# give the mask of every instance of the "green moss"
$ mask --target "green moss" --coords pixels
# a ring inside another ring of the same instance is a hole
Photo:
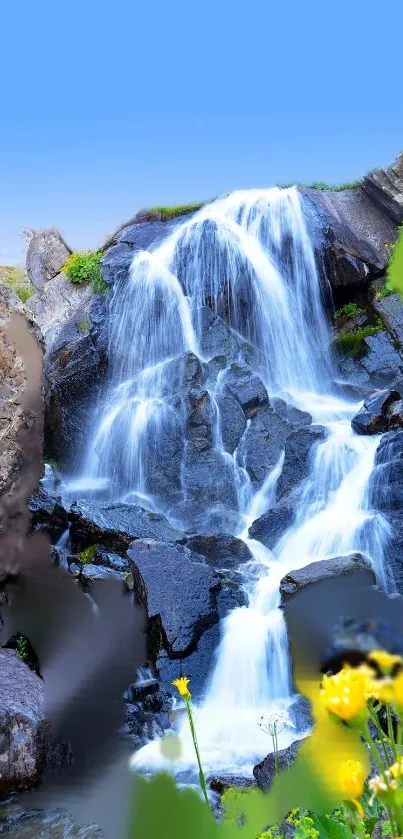
[[[90,330],[90,323],[88,319],[83,319],[77,326],[78,331],[81,333],[88,333]]]
[[[138,216],[145,220],[169,220],[181,215],[189,214],[202,208],[205,204],[205,202],[201,202],[199,203],[169,207],[164,207],[160,206],[149,208],[141,212]]]
[[[365,310],[357,305],[357,304],[352,302],[345,304],[340,308],[336,310],[334,314],[335,320],[345,317],[353,318],[363,314],[365,314]]]
[[[328,184],[320,182],[316,182],[309,184],[296,183],[282,184],[276,185],[282,188],[288,188],[294,185],[301,189],[312,189],[320,191],[327,191],[338,192],[357,188],[361,186],[362,180],[355,180],[357,181],[343,183],[338,185],[332,184]]]
[[[21,301],[24,305],[34,292],[34,288],[23,271],[16,266],[0,266],[0,281],[5,283],[13,289]]]
[[[81,564],[90,563],[93,558],[95,552],[96,546],[92,545],[78,553],[78,559]]]
[[[364,342],[365,338],[376,334],[384,327],[379,319],[376,323],[358,328],[352,331],[340,331],[335,340],[335,345],[342,355],[346,355],[355,358],[359,358],[366,354],[366,348]]]
[[[47,465],[48,465],[54,470],[58,469],[58,465],[55,459],[51,458],[47,458],[44,460],[44,464]]]

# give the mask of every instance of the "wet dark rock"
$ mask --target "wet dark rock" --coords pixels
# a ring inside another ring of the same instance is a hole
[[[120,581],[123,585],[125,581],[125,572],[108,567],[85,562],[82,566],[80,576],[81,581],[86,585],[101,580],[115,580]]]
[[[206,389],[199,389],[197,390],[190,390],[188,398],[189,410],[187,428],[187,437],[194,452],[202,452],[212,448],[214,441],[215,410],[212,404],[210,395]]]
[[[271,471],[276,465],[284,448],[286,438],[293,430],[292,426],[268,405],[263,405],[252,418],[239,446],[239,452],[240,462],[243,463],[253,483],[256,487],[261,485]]]
[[[270,398],[270,405],[276,412],[282,418],[291,426],[295,429],[312,424],[312,418],[309,412],[301,410],[282,399],[277,397]]]
[[[133,248],[128,244],[121,242],[108,249],[102,258],[101,263],[101,275],[104,282],[111,286],[116,282],[125,282],[128,277],[130,267],[134,254]]]
[[[403,430],[397,430],[384,434],[377,449],[375,459],[375,467],[370,480],[370,502],[371,508],[380,512],[386,519],[386,534],[383,527],[386,542],[385,553],[387,560],[387,567],[393,575],[399,591],[403,592]]]
[[[291,496],[282,498],[274,507],[255,520],[249,529],[249,537],[257,540],[261,542],[270,549],[273,549],[279,540],[290,527],[293,523],[295,514],[295,502]]]
[[[130,734],[135,749],[139,749],[152,739],[160,738],[164,735],[164,731],[169,728],[169,724],[168,713],[148,712],[146,711],[142,702],[138,702],[126,705],[126,727],[122,734]]]
[[[227,358],[227,363],[236,357],[239,353],[243,344],[239,336],[234,333],[225,321],[210,309],[206,305],[198,310],[198,319],[201,335],[200,345],[202,353],[205,358],[210,359],[218,355],[223,355]]]
[[[366,175],[363,182],[363,189],[374,204],[387,216],[396,224],[400,224],[403,220],[403,154],[400,154],[394,164],[389,167],[374,170]]]
[[[317,249],[324,261],[325,271],[333,289],[339,294],[345,289],[366,289],[373,278],[380,275],[384,272],[388,259],[386,244],[395,241],[397,234],[397,226],[371,201],[361,187],[340,192],[302,189],[303,199],[313,236],[317,238]]]
[[[359,573],[365,575],[368,579],[369,584],[376,584],[375,575],[371,568],[369,563],[361,553],[352,553],[347,555],[331,557],[332,558],[311,563],[303,568],[292,571],[283,578],[280,583],[280,590],[282,603],[286,602],[289,598],[296,594],[303,588],[328,578],[334,578]]]
[[[217,395],[217,403],[220,415],[220,424],[222,440],[224,448],[228,453],[233,454],[235,450],[238,446],[246,429],[247,421],[241,405],[233,395],[225,389]]]
[[[120,504],[114,504],[103,507],[99,507],[80,500],[72,506],[69,515],[71,526],[71,536],[75,550],[82,550],[92,545],[100,545],[110,551],[124,554],[127,549],[134,539],[157,539],[175,542],[182,538],[182,534],[171,526],[163,515],[135,506]]]
[[[260,377],[256,374],[245,364],[237,363],[233,363],[226,374],[224,379],[225,387],[240,404],[246,417],[249,418],[255,414],[259,407],[268,403],[268,395],[266,390]]]
[[[235,788],[241,790],[246,790],[257,785],[255,783],[252,779],[234,775],[226,775],[222,777],[216,776],[207,779],[208,786],[212,791],[217,793],[221,796],[229,789]]]
[[[68,528],[68,520],[67,513],[63,505],[60,497],[39,487],[32,495],[29,504],[29,510],[31,514],[31,526],[33,531],[43,530],[49,533],[53,541],[57,541],[65,530]]]
[[[277,484],[277,498],[279,499],[298,485],[308,476],[314,450],[320,442],[324,440],[326,432],[322,426],[316,426],[303,427],[295,431],[287,437],[285,444],[285,456],[282,471]]]
[[[211,508],[216,504],[223,502],[227,508],[236,510],[238,505],[237,496],[232,465],[220,452],[212,449],[197,452],[190,446],[185,455],[182,474],[184,486],[186,486],[186,500],[190,503],[195,502],[204,507],[205,512],[211,512]]]
[[[47,769],[66,768],[69,764],[69,753],[67,748],[53,742],[49,725],[44,718],[44,705],[43,682],[21,659],[13,650],[2,648],[0,652],[0,759],[1,765],[0,794],[6,793],[10,790],[24,789],[38,782]]]
[[[66,343],[77,336],[79,324],[86,322],[89,316],[93,294],[91,286],[72,284],[64,273],[60,273],[52,279],[47,282],[45,286],[30,297],[27,302],[27,307],[33,314],[41,330],[45,341],[47,352],[52,348],[58,349],[60,340]],[[67,324],[68,330],[64,338],[59,338]]]
[[[92,562],[96,565],[100,565],[113,570],[113,571],[127,573],[130,569],[128,558],[123,558],[118,554],[106,551],[98,547],[94,551]]]
[[[162,686],[168,691],[172,693],[172,681],[182,675],[186,675],[190,680],[192,694],[195,699],[201,699],[206,691],[214,660],[214,654],[220,642],[220,632],[218,622],[202,634],[197,643],[196,648],[190,655],[177,659],[170,658],[164,648],[159,655],[155,666]]]
[[[202,633],[219,621],[215,594],[220,584],[216,575],[203,558],[181,545],[171,545],[148,539],[141,539],[133,543],[128,550],[131,570],[135,581],[135,591],[139,602],[146,608],[148,617],[160,634],[159,645],[165,649],[170,656],[178,658],[191,652],[195,647]]]
[[[381,331],[374,335],[366,337],[363,342],[367,351],[361,360],[361,364],[370,376],[373,381],[377,380],[383,382],[383,386],[394,379],[398,373],[403,374],[403,355],[401,350],[394,342],[390,335],[385,331]]]
[[[331,637],[323,651],[322,660],[322,672],[337,672],[345,661],[355,665],[365,659],[366,655],[376,649],[384,649],[393,654],[403,654],[403,640],[385,619],[373,617],[367,621],[361,622],[355,619],[342,617],[332,629]]]
[[[357,415],[353,418],[351,423],[353,428],[357,433],[364,434],[375,434],[403,427],[403,401],[398,391],[390,390],[383,390],[372,395],[367,399]]]
[[[272,784],[276,774],[275,759],[273,754],[269,754],[267,757],[253,768],[253,774],[256,780],[258,786],[262,791],[267,792]],[[297,756],[300,746],[303,741],[299,740],[287,748],[279,751],[277,756],[278,760],[278,767],[280,772],[288,769],[292,767]]]
[[[213,568],[217,570],[235,570],[244,563],[252,560],[252,555],[247,545],[242,540],[230,535],[212,535],[200,534],[189,538],[186,543],[187,547],[199,554],[202,554]]]
[[[77,332],[75,338],[61,349],[51,354],[45,367],[45,452],[47,456],[55,458],[59,463],[65,463],[71,458],[69,466],[84,449],[89,418],[94,405],[99,397],[106,373],[106,363],[95,347],[90,334],[84,334]]]
[[[287,711],[292,724],[295,726],[295,731],[300,733],[312,728],[314,724],[314,721],[312,715],[311,706],[309,701],[306,697],[299,695]]]
[[[174,525],[190,534],[194,534],[200,532],[210,535],[217,534],[224,532],[236,532],[240,525],[240,516],[238,511],[235,507],[231,509],[225,504],[225,495],[223,502],[218,501],[207,507],[202,501],[194,500],[183,500],[171,507],[169,511],[169,516]]]
[[[392,337],[401,344],[403,344],[403,301],[399,294],[391,294],[377,300],[375,299],[372,305],[381,317]]]

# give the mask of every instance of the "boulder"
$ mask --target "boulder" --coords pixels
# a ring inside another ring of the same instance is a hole
[[[370,199],[362,187],[337,192],[328,190],[302,189],[303,199],[312,236],[317,242],[317,248],[320,260],[324,260],[326,274],[334,291],[339,294],[345,289],[366,289],[373,278],[383,274],[388,261],[387,244],[394,242],[397,236],[397,224],[386,216]]]
[[[240,539],[230,535],[224,534],[212,535],[200,534],[187,539],[186,543],[187,547],[199,554],[203,555],[211,566],[216,570],[236,570],[244,563],[252,560],[252,555],[246,543]]]
[[[353,428],[357,433],[364,434],[375,434],[403,427],[403,401],[398,391],[390,390],[384,390],[371,395],[365,402],[363,406],[351,422]]]
[[[131,263],[134,255],[134,251],[132,246],[126,243],[121,242],[111,247],[106,251],[101,260],[101,275],[104,282],[111,286],[116,282],[125,283],[128,277]]]
[[[267,547],[272,550],[284,534],[293,524],[295,512],[295,503],[293,500],[293,495],[291,492],[290,496],[285,496],[272,508],[255,520],[249,529],[249,538],[257,540],[261,542]]]
[[[297,487],[309,474],[314,449],[326,437],[326,430],[321,426],[312,425],[314,426],[302,427],[291,433],[287,438],[285,444],[285,453],[282,471],[277,483],[277,498],[279,499],[286,494]]]
[[[33,314],[43,334],[48,352],[54,346],[62,329],[66,323],[71,324],[73,335],[88,331],[90,327],[89,320],[90,305],[93,295],[90,285],[80,285],[71,283],[65,274],[59,273],[37,292],[30,297],[26,304],[27,309]]]
[[[392,382],[398,374],[403,375],[403,354],[400,348],[396,346],[391,336],[385,331],[380,331],[377,334],[364,338],[363,343],[366,351],[361,360],[362,365],[369,375],[373,382],[380,382],[381,387],[388,383]]]
[[[37,783],[47,768],[62,768],[68,766],[69,760],[68,749],[57,745],[52,741],[49,725],[44,718],[43,709],[43,682],[21,659],[15,651],[2,648],[0,654],[0,794],[6,793],[10,790],[24,789]]]
[[[385,555],[387,559],[387,569],[393,577],[399,591],[403,591],[403,430],[386,432],[382,437],[375,456],[375,466],[370,481],[370,495],[369,500],[370,508],[381,513],[378,524],[385,546]]]
[[[215,313],[208,306],[203,306],[198,310],[197,317],[201,336],[200,347],[204,358],[210,359],[218,355],[224,355],[228,362],[235,359],[240,352],[245,342],[230,328],[226,322]]]
[[[393,339],[402,345],[403,343],[403,301],[400,294],[392,294],[374,300],[372,304],[375,309],[382,319]]]
[[[262,406],[251,419],[239,446],[239,459],[244,465],[255,488],[261,486],[268,475],[276,465],[284,448],[286,439],[293,431],[293,427],[268,404]]]
[[[389,167],[376,169],[366,175],[363,182],[363,190],[377,207],[398,226],[403,220],[403,153],[401,153],[393,165]]]
[[[218,622],[202,633],[197,642],[194,651],[182,658],[171,658],[164,648],[160,651],[156,663],[156,669],[162,688],[173,694],[172,681],[183,674],[190,678],[192,695],[197,700],[201,700],[206,691],[214,662],[214,656],[220,642],[220,631]]]
[[[253,768],[253,774],[260,790],[267,792],[272,784],[276,774],[276,768],[274,754],[268,754],[267,757]],[[302,741],[300,740],[295,742],[287,748],[279,751],[277,755],[278,763],[278,768],[280,772],[288,769],[292,767],[295,761]]]
[[[53,541],[57,541],[65,530],[68,528],[68,521],[67,512],[63,506],[60,497],[39,487],[32,495],[29,504],[29,510],[31,514],[31,526],[33,531],[43,530],[51,535]]]
[[[26,268],[29,279],[36,289],[41,289],[46,283],[54,278],[58,274],[65,263],[71,251],[58,230],[54,229],[44,229],[29,232],[29,241],[26,258]]]
[[[222,441],[224,448],[229,454],[233,454],[239,444],[246,429],[247,421],[242,407],[230,392],[224,389],[217,395],[216,400],[219,412],[220,429]]]
[[[177,658],[187,655],[194,650],[201,635],[219,620],[216,599],[216,594],[220,584],[214,572],[202,557],[182,545],[172,545],[150,539],[140,539],[132,544],[127,552],[134,581],[134,588],[139,602],[146,607],[149,620],[160,629],[160,648],[164,648],[170,658]]]
[[[232,363],[224,378],[225,387],[239,403],[246,417],[250,418],[256,413],[259,407],[268,403],[268,395],[265,387],[259,376],[252,371],[248,365],[239,363]]]
[[[369,584],[375,584],[376,580],[375,575],[366,559],[360,553],[352,553],[347,555],[332,557],[328,559],[314,562],[303,568],[292,571],[282,578],[280,585],[282,604],[305,587],[328,578],[333,578],[360,573],[367,575]]]
[[[131,505],[115,504],[99,507],[83,501],[78,501],[70,508],[69,519],[71,523],[71,537],[74,549],[79,551],[93,545],[101,546],[108,551],[124,554],[134,539],[154,539],[174,542],[182,539],[184,535],[172,527],[163,515]]]

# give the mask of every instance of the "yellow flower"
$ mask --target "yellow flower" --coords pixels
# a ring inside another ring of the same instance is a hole
[[[343,761],[340,767],[340,781],[342,789],[351,800],[361,796],[363,792],[366,774],[361,761],[351,759]]]
[[[368,656],[368,660],[373,662],[377,665],[384,675],[389,675],[396,666],[403,664],[403,659],[398,655],[393,655],[383,650],[373,650]]]
[[[403,758],[401,757],[398,761],[391,766],[390,766],[387,774],[390,774],[395,780],[403,775]]]
[[[401,709],[403,709],[403,672],[399,672],[393,681],[393,697],[392,702]]]
[[[368,688],[368,698],[375,699],[385,704],[393,702],[394,696],[394,686],[393,681],[389,678],[385,678],[381,679],[374,679],[369,681]]]
[[[383,797],[381,796],[397,789],[397,781],[392,777],[388,769],[382,776],[378,775],[368,781],[368,786],[372,793],[369,803],[372,804],[376,796]]]
[[[364,711],[367,701],[369,686],[369,668],[359,668],[353,669],[349,667],[345,666],[340,672],[332,676],[324,676],[322,682],[321,699],[327,711],[332,713],[347,722],[352,720]]]
[[[172,686],[176,687],[181,697],[187,699],[191,699],[191,694],[188,688],[189,679],[185,677],[180,677],[172,682]]]

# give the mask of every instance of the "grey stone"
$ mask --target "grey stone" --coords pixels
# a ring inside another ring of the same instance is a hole
[[[172,545],[148,539],[141,539],[133,543],[128,550],[131,570],[135,581],[135,589],[138,600],[146,608],[148,617],[155,624],[157,619],[161,628],[162,638],[161,645],[172,659],[183,656],[194,650],[200,635],[219,620],[215,597],[215,593],[220,584],[214,572],[202,558],[183,545]]]
[[[357,433],[364,434],[373,434],[385,432],[403,426],[403,402],[398,391],[388,390],[384,390],[371,395],[365,402],[363,406],[351,422],[353,428]]]
[[[375,583],[375,575],[366,559],[360,553],[352,553],[347,555],[332,557],[325,560],[314,562],[303,568],[288,573],[280,582],[280,592],[283,603],[306,586],[316,583],[328,578],[334,578],[347,575],[361,573],[367,577],[370,585]]]
[[[43,229],[30,232],[30,239],[27,251],[26,260],[26,268],[28,277],[35,288],[40,289],[50,280],[54,278],[60,271],[71,252],[69,248],[58,230],[54,229]]]
[[[101,507],[82,501],[74,503],[69,513],[69,518],[71,522],[71,538],[76,550],[81,550],[90,545],[99,545],[110,551],[124,553],[134,539],[160,539],[174,542],[183,538],[181,533],[173,528],[162,514],[156,513],[132,505],[114,504]]]
[[[262,791],[267,792],[274,780],[276,773],[275,759],[274,754],[268,754],[267,757],[253,768],[253,774],[256,780],[258,786]],[[287,748],[279,751],[277,756],[278,762],[278,768],[280,772],[288,769],[293,766],[299,750],[302,741],[300,739]]]
[[[274,507],[255,520],[249,529],[249,538],[259,540],[268,548],[273,549],[279,540],[290,527],[293,524],[295,512],[295,504],[291,495],[283,497]]]
[[[276,465],[284,448],[286,439],[294,430],[292,426],[268,405],[263,405],[252,418],[239,446],[239,459],[244,465],[253,483],[260,487],[269,473]]]
[[[315,426],[303,427],[295,431],[287,437],[285,444],[285,456],[282,471],[277,484],[277,498],[280,499],[283,495],[287,494],[304,480],[308,476],[312,457],[314,450],[319,443],[324,440],[326,433],[324,427],[313,425]]]
[[[268,395],[266,390],[260,377],[256,374],[245,364],[233,363],[226,374],[224,380],[225,386],[232,395],[240,404],[246,417],[250,417],[254,415],[259,407],[268,403]]]
[[[87,285],[72,284],[65,274],[60,273],[48,281],[44,287],[28,299],[26,306],[31,311],[40,327],[45,340],[47,350],[51,349],[56,343],[59,335],[66,323],[71,322],[71,326],[77,334],[79,325],[88,318],[92,293],[91,286]]]
[[[55,541],[59,539],[62,534],[68,527],[68,523],[67,512],[64,508],[60,499],[54,493],[50,493],[39,487],[32,495],[29,504],[29,510],[31,514],[31,526],[34,531],[43,530],[49,533]]]
[[[219,393],[217,397],[217,403],[219,411],[222,440],[225,450],[232,455],[238,446],[245,431],[247,422],[243,409],[239,403],[230,392],[224,390]]]
[[[399,294],[392,294],[375,301],[374,300],[373,305],[375,309],[382,318],[393,338],[401,344],[403,344],[403,301]]]
[[[386,331],[381,331],[375,335],[366,337],[363,342],[367,349],[366,353],[361,360],[362,365],[370,375],[376,373],[378,377],[382,376],[385,378],[397,375],[398,372],[403,373],[403,356],[400,350],[395,347],[391,338]]]
[[[400,224],[403,220],[403,154],[401,153],[392,166],[374,170],[366,175],[363,184],[363,189],[372,201],[396,224]]]
[[[61,768],[68,765],[69,760],[68,751],[52,742],[50,728],[44,717],[43,681],[33,672],[27,666],[13,650],[2,648],[0,652],[0,793],[4,794],[10,790],[24,789],[38,782],[46,769],[51,766]]]

